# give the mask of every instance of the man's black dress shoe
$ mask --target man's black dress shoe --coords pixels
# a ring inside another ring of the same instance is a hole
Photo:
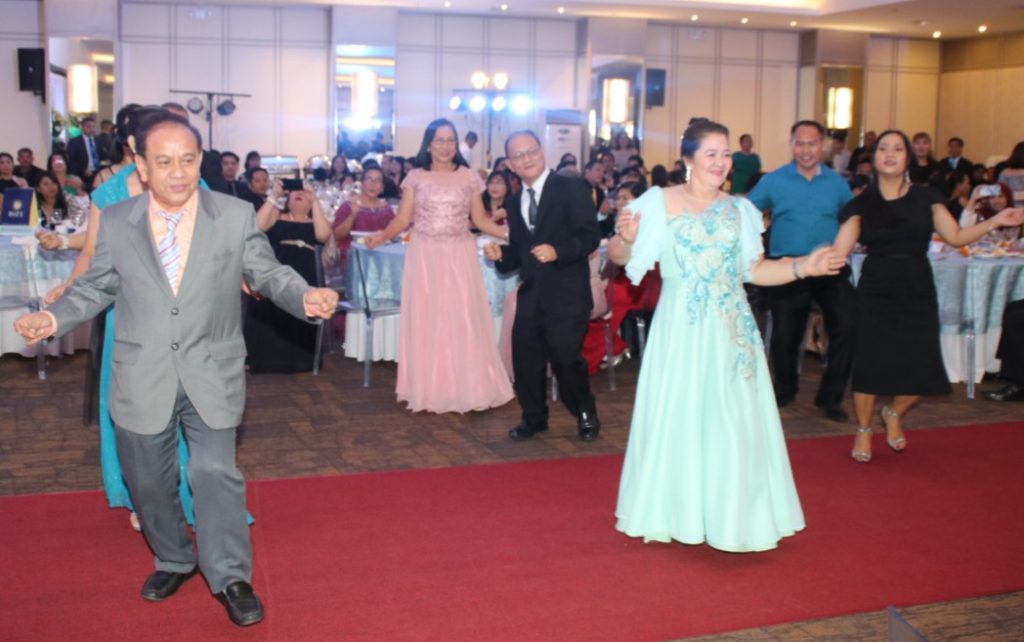
[[[148,577],[141,591],[141,595],[144,599],[152,601],[161,601],[169,597],[175,593],[184,582],[196,574],[196,570],[186,573],[180,573],[161,571],[157,571]]]
[[[581,412],[578,418],[578,431],[580,438],[584,441],[591,441],[597,437],[600,431],[600,421],[595,412]]]
[[[846,423],[850,419],[848,414],[840,405],[827,405],[823,407],[823,411],[826,418],[835,422]]]
[[[1011,383],[998,390],[985,393],[985,397],[990,400],[997,401],[1024,401],[1024,388]]]
[[[235,624],[239,626],[248,626],[260,622],[264,617],[264,610],[259,600],[255,594],[250,584],[242,581],[237,581],[227,586],[223,592],[219,593],[217,597],[225,606],[230,619]]]
[[[528,424],[524,421],[518,424],[509,431],[509,437],[514,440],[523,440],[532,438],[536,433],[545,432],[549,429],[546,422],[537,424]]]
[[[781,394],[776,396],[777,407],[781,409],[794,401],[795,397],[792,395]]]

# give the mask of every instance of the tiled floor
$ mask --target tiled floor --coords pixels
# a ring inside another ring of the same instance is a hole
[[[575,437],[575,421],[560,407],[553,409],[550,432],[530,442],[514,443],[506,439],[507,430],[519,420],[515,403],[488,412],[463,415],[411,414],[394,401],[395,364],[374,364],[372,388],[361,388],[362,368],[352,360],[329,355],[321,375],[262,375],[249,377],[249,403],[238,451],[239,463],[249,479],[261,479],[459,465],[618,453],[625,447],[638,367],[636,361],[628,361],[617,370],[618,390],[609,392],[603,371],[592,379],[603,427],[600,439],[587,444]],[[5,399],[0,409],[0,494],[26,494],[99,488],[97,426],[81,424],[86,354],[50,361],[48,381],[37,381],[31,361],[8,355],[0,358],[0,378],[4,383]],[[973,640],[1024,641],[1024,592],[900,609],[906,618],[933,640]],[[846,617],[798,623],[708,637],[701,640],[869,641],[887,638],[885,613],[868,613]],[[940,427],[1024,419],[1024,404],[1001,404],[965,398],[963,386],[955,386],[951,398],[928,400],[905,419],[911,445],[914,427]],[[853,424],[842,425],[824,420],[811,403],[821,368],[813,356],[804,361],[803,388],[796,403],[782,410],[783,425],[789,439],[852,433]]]

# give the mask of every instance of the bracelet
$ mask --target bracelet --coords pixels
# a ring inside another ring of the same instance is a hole
[[[800,273],[798,266],[798,261],[794,260],[791,265],[792,272],[795,280],[801,280],[804,278]]]
[[[66,234],[58,234],[61,242],[60,247],[61,250],[65,250],[69,249],[69,236]]]

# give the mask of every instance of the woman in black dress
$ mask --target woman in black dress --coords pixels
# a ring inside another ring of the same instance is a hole
[[[873,153],[874,183],[846,206],[840,217],[842,224],[834,245],[841,254],[848,254],[858,240],[868,251],[857,287],[856,336],[853,370],[854,407],[859,424],[851,457],[862,464],[871,460],[871,423],[877,395],[894,396],[891,405],[882,406],[881,414],[890,448],[899,453],[907,446],[900,419],[924,395],[948,394],[951,390],[940,352],[938,305],[927,249],[934,231],[947,243],[956,247],[975,241],[994,228],[1005,225],[1020,225],[1024,218],[1024,210],[1007,209],[984,222],[961,229],[946,207],[946,198],[933,188],[911,183],[906,176],[911,144],[904,132],[890,129],[878,137]]]
[[[266,234],[278,261],[293,268],[312,285],[317,285],[316,248],[330,237],[331,229],[317,198],[309,189],[284,193],[280,182],[276,182],[269,198],[257,214],[257,225]],[[288,373],[311,371],[317,326],[296,318],[274,306],[269,300],[257,297],[247,305],[244,335],[248,353],[249,371],[255,373]],[[287,193],[283,210],[279,208]]]

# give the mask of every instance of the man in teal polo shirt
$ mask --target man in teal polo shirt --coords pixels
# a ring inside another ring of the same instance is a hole
[[[798,389],[798,360],[802,355],[802,342],[812,301],[817,302],[822,311],[829,340],[827,369],[821,381],[815,402],[830,420],[845,422],[849,418],[842,404],[852,365],[854,293],[849,280],[848,266],[839,275],[799,280],[782,286],[764,288],[771,309],[773,326],[770,350],[775,372],[775,394],[780,408],[794,400]],[[768,253],[770,258],[805,256],[821,245],[831,245],[838,231],[838,213],[853,196],[845,180],[821,162],[825,130],[816,121],[800,121],[790,130],[793,161],[764,176],[748,197],[759,209],[771,211]]]

